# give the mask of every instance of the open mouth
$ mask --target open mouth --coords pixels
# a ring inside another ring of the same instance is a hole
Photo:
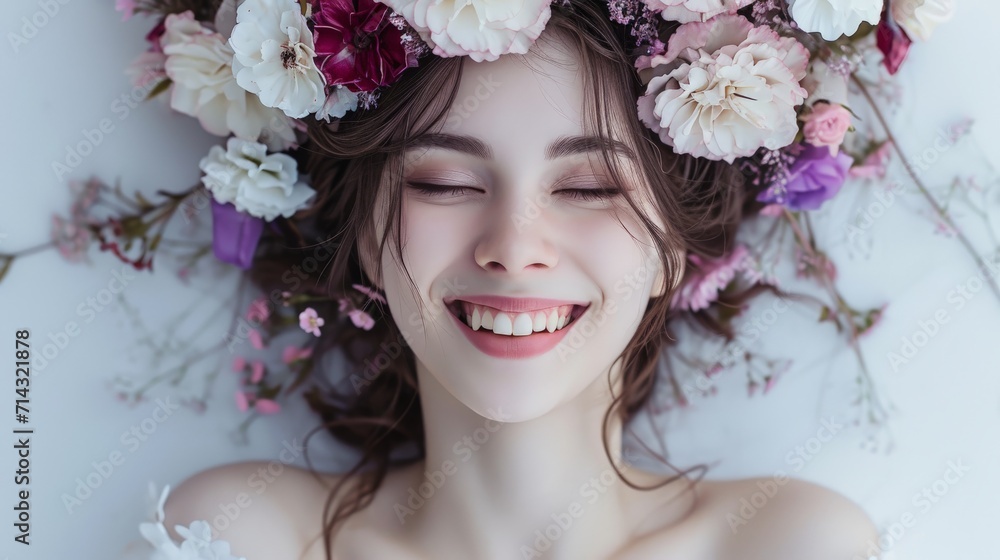
[[[517,313],[505,312],[495,308],[458,300],[454,300],[446,305],[449,311],[471,329],[475,331],[491,332],[501,336],[528,336],[534,334],[551,333],[566,329],[585,313],[589,306],[573,305],[558,306],[529,312]]]

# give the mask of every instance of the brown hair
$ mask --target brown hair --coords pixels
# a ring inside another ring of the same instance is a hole
[[[576,48],[582,61],[587,106],[583,126],[606,138],[612,130],[633,146],[666,228],[663,232],[626,193],[626,199],[654,241],[670,285],[663,297],[651,298],[635,335],[622,352],[622,389],[604,416],[603,435],[606,455],[608,419],[617,412],[625,424],[645,405],[655,387],[657,362],[671,340],[667,325],[674,315],[669,306],[686,252],[716,259],[731,250],[747,198],[740,172],[728,164],[676,155],[635,117],[635,100],[645,91],[625,49],[628,32],[610,20],[603,2],[571,0],[564,4],[555,3],[544,34],[560,33]],[[400,221],[402,157],[408,142],[439,124],[456,98],[464,59],[429,56],[384,91],[376,108],[351,112],[333,129],[322,122],[310,121],[309,142],[303,148],[305,169],[319,195],[316,204],[302,215],[309,231],[267,232],[250,275],[266,291],[282,285],[278,277],[302,256],[288,247],[290,238],[301,248],[317,241],[330,246],[327,283],[320,289],[317,274],[306,290],[318,295],[359,298],[350,285],[376,286],[361,264],[360,246],[378,238],[375,278],[381,278],[381,255],[392,236],[397,254],[402,254]],[[391,467],[423,459],[424,435],[414,357],[405,347],[387,358],[384,344],[399,344],[405,339],[386,309],[376,304],[365,309],[377,321],[371,331],[354,328],[330,329],[315,350],[316,357],[335,347],[342,350],[350,366],[359,373],[376,352],[381,354],[378,373],[348,387],[334,387],[320,379],[306,395],[307,402],[323,421],[310,435],[325,429],[342,442],[360,451],[360,459],[334,486],[324,508],[324,541],[327,557],[331,555],[334,531],[342,521],[369,505]],[[374,220],[378,190],[385,189],[387,222],[381,236],[376,236]],[[617,185],[627,181],[609,148],[602,151],[603,163]],[[648,489],[658,488],[694,470],[705,471],[700,465]],[[337,308],[313,306],[325,316],[337,316]],[[619,477],[633,488],[638,487],[618,472]],[[703,321],[716,332],[719,326]],[[688,265],[688,275],[698,272]]]

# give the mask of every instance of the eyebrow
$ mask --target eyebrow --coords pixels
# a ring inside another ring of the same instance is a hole
[[[598,136],[581,136],[561,136],[546,147],[545,154],[546,159],[550,160],[566,156],[599,151],[603,148],[619,154],[635,161],[637,160],[634,151],[621,141]],[[493,159],[494,155],[490,146],[477,138],[469,136],[443,133],[428,133],[415,138],[408,143],[406,149],[425,147],[446,149],[471,155],[483,159]]]

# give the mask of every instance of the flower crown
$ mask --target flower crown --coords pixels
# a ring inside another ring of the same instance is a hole
[[[229,0],[168,2],[117,0],[126,19],[136,12],[158,12],[164,17],[147,37],[152,47],[131,66],[135,85],[149,87],[151,96],[170,89],[170,107],[197,118],[209,133],[230,137],[226,149],[216,146],[200,163],[205,187],[212,193],[217,233],[216,256],[248,269],[263,222],[289,216],[310,205],[316,192],[299,179],[295,160],[283,152],[298,147],[309,118],[331,123],[349,112],[376,107],[379,94],[425,56],[467,56],[476,61],[491,61],[510,53],[526,54],[551,18],[551,0]],[[638,119],[678,154],[739,164],[754,175],[761,202],[802,210],[815,209],[838,190],[854,160],[839,150],[853,119],[847,104],[847,83],[860,58],[854,43],[874,31],[890,73],[899,69],[911,38],[925,39],[935,24],[951,16],[950,0],[872,0],[606,0],[608,18],[629,28],[636,69],[646,89],[636,104]]]

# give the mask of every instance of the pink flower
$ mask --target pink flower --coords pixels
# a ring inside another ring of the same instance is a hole
[[[851,126],[851,113],[840,104],[832,104],[824,102],[817,102],[812,107],[812,112],[799,117],[805,124],[803,128],[804,139],[808,143],[819,147],[824,146],[828,147],[832,156],[836,156],[847,132]]]
[[[866,157],[862,163],[851,168],[848,173],[850,177],[865,178],[884,178],[886,174],[891,145],[887,140],[881,146]]]
[[[763,394],[767,394],[775,384],[777,380],[777,376],[772,375],[766,378],[765,384],[763,390]]]
[[[348,313],[354,325],[365,330],[371,330],[374,325],[374,321],[368,314],[361,310],[355,309]]]
[[[92,237],[91,231],[75,220],[67,220],[53,213],[52,219],[51,238],[59,252],[65,259],[71,262],[85,261],[90,242]]]
[[[372,299],[383,304],[388,304],[384,297],[374,290],[365,286],[358,284],[353,284],[352,287],[357,290],[363,293]]]
[[[264,368],[264,364],[260,361],[254,361],[252,365],[252,373],[250,379],[250,383],[255,384],[260,382],[263,378],[265,369]]]
[[[249,407],[249,403],[247,394],[242,391],[238,391],[235,393],[235,397],[237,408],[242,412],[247,411]]]
[[[775,151],[791,144],[799,132],[796,107],[802,103],[808,93],[800,83],[806,75],[809,54],[805,47],[791,37],[782,37],[766,26],[755,26],[741,15],[719,15],[709,21],[683,24],[669,39],[667,51],[650,59],[650,78],[644,95],[638,99],[637,108],[641,122],[659,135],[660,140],[676,152],[731,163],[737,158],[752,156],[762,147]]]
[[[772,217],[777,217],[782,215],[783,211],[783,206],[779,204],[768,204],[762,208],[759,212],[762,215]]]
[[[739,245],[728,255],[714,261],[702,258],[694,254],[689,254],[688,259],[698,267],[698,272],[675,293],[671,302],[671,307],[675,309],[684,309],[695,311],[707,308],[709,304],[717,299],[718,295],[734,278],[737,272],[743,265],[744,260],[748,258],[749,253],[745,246]]]
[[[306,332],[318,337],[320,336],[320,331],[319,327],[323,326],[325,322],[323,318],[319,317],[317,312],[313,307],[309,307],[299,314],[299,322],[300,328]]]
[[[281,408],[279,404],[272,400],[268,399],[260,399],[256,401],[254,406],[256,410],[262,414],[274,414],[280,412]]]
[[[295,361],[309,358],[312,354],[312,348],[298,348],[294,346],[287,346],[284,350],[282,356],[282,361],[286,364],[290,364]]]
[[[126,21],[134,15],[134,11],[136,6],[135,0],[116,0],[115,6],[115,10],[123,13],[122,21]]]
[[[240,356],[238,356],[233,360],[231,368],[233,372],[242,372],[246,366],[246,362],[244,358]]]
[[[263,296],[261,296],[251,302],[246,315],[246,319],[251,322],[260,323],[267,321],[270,316],[270,310],[267,299]]]
[[[261,337],[260,332],[256,329],[249,329],[248,337],[253,347],[257,349],[264,349],[265,345]]]
[[[669,21],[676,21],[684,23],[698,21],[706,21],[717,15],[724,13],[733,14],[739,9],[754,2],[756,0],[642,0],[651,11],[659,12],[662,18]]]

